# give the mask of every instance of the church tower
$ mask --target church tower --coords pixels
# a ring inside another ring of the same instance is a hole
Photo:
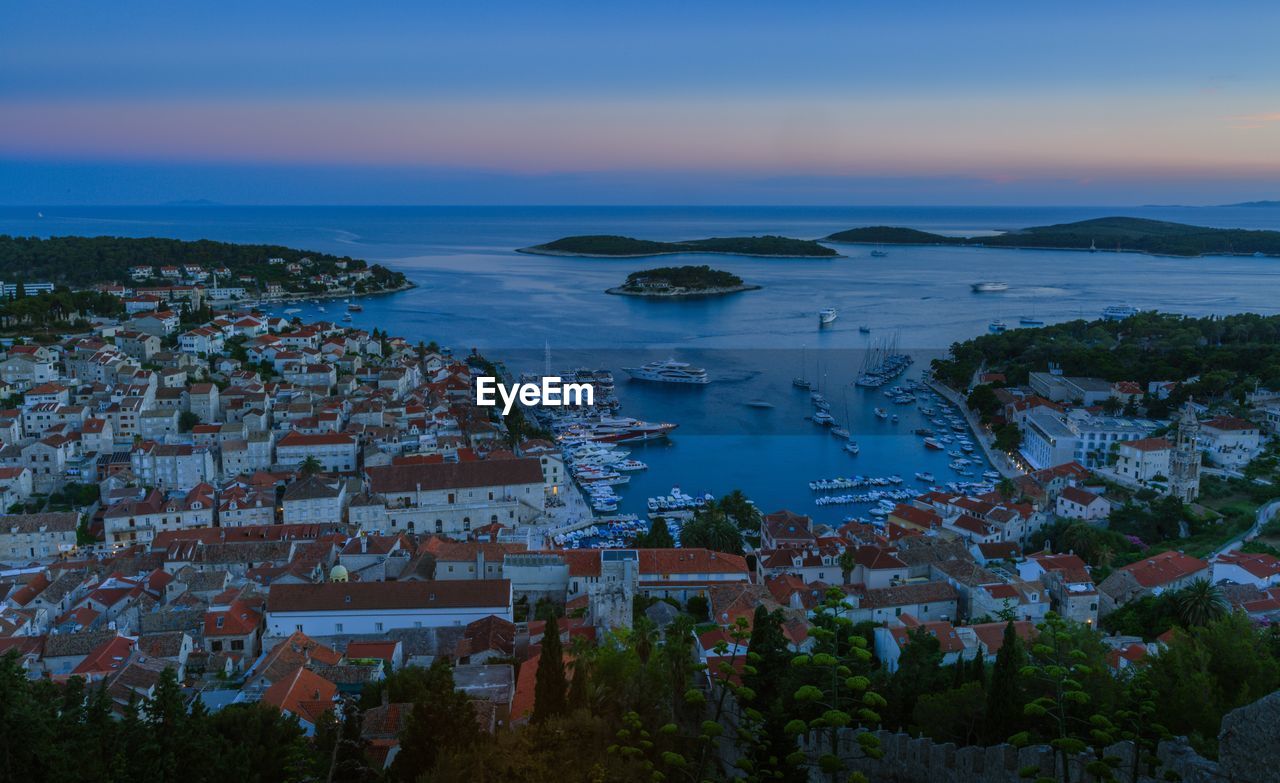
[[[1192,502],[1199,494],[1201,456],[1198,446],[1198,438],[1200,425],[1191,401],[1187,400],[1183,407],[1177,423],[1177,435],[1170,459],[1170,494],[1185,502]]]

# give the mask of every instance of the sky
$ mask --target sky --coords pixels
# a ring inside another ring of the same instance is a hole
[[[1221,203],[1280,197],[1280,3],[1180,2],[967,3],[918,1],[696,2],[331,2],[327,0],[199,3],[67,0],[0,4],[0,204],[150,204],[201,199],[240,204],[1068,204]]]

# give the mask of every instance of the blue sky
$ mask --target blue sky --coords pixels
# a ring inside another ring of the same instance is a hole
[[[202,198],[234,203],[458,203],[1067,204],[1206,203],[1280,197],[1280,5],[1179,3],[613,3],[493,2],[453,4],[296,2],[192,4],[150,2],[6,4],[0,11],[0,200],[10,203],[146,203]]]

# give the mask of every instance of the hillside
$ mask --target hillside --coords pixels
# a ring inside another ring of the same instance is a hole
[[[712,238],[670,242],[653,241],[613,235],[585,235],[561,238],[544,244],[518,249],[522,253],[595,257],[638,257],[688,253],[710,253],[768,257],[837,257],[839,253],[813,240],[803,240],[774,236]]]
[[[239,277],[253,277],[257,286],[278,282],[287,289],[300,291],[324,287],[313,284],[309,278],[318,275],[338,276],[368,270],[370,276],[356,285],[362,293],[398,288],[406,284],[404,275],[376,264],[371,266],[359,259],[273,245],[227,243],[208,240],[187,241],[165,238],[82,237],[76,236],[41,238],[0,235],[0,281],[46,281],[62,287],[81,288],[105,282],[130,283],[132,267],[198,265],[209,271],[223,266],[231,271],[231,278],[219,282],[224,285],[249,285]],[[290,272],[289,263],[303,264],[304,272]],[[269,263],[269,259],[283,259],[284,263]]]
[[[1215,228],[1129,217],[1107,217],[1077,222],[1021,229],[994,236],[959,238],[896,227],[868,227],[839,232],[828,237],[828,241],[871,243],[970,245],[974,246],[1088,250],[1092,247],[1109,251],[1117,250],[1179,256],[1222,255],[1280,255],[1280,232],[1275,231]]]

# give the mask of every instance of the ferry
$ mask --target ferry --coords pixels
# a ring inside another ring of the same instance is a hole
[[[819,325],[822,326],[832,323],[838,318],[838,311],[833,306],[822,310],[818,312]]]
[[[624,367],[623,370],[636,380],[655,382],[702,385],[711,382],[704,368],[694,367],[686,363],[670,359],[651,362],[639,367]]]
[[[1007,291],[1010,287],[1007,282],[999,281],[982,281],[971,284],[972,291],[976,293],[990,293]]]
[[[1112,305],[1104,309],[1101,314],[1103,319],[1111,321],[1118,321],[1127,319],[1138,314],[1138,309],[1128,305]]]

